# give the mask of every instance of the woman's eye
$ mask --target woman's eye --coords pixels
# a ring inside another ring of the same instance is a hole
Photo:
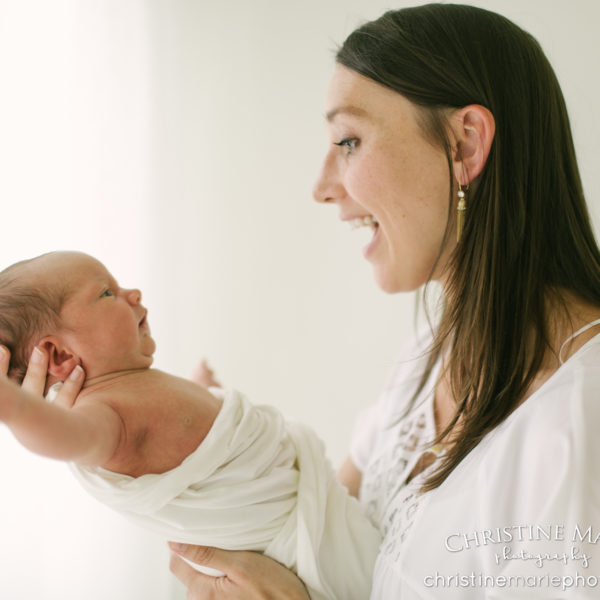
[[[346,148],[346,154],[348,155],[358,147],[359,143],[359,139],[355,137],[349,137],[341,139],[339,142],[334,142],[334,145]]]

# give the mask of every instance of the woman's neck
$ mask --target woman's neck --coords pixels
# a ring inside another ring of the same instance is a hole
[[[600,333],[600,323],[572,338],[568,338],[586,325],[600,318],[600,307],[586,302],[569,292],[560,291],[547,298],[546,308],[548,347],[543,356],[539,367],[521,400],[523,402],[542,386],[556,371],[564,363],[592,338]],[[441,352],[443,362],[436,388],[434,400],[436,433],[439,435],[453,421],[457,408],[456,401],[452,393],[452,387],[449,370],[443,359],[449,357],[449,353]],[[450,443],[455,436],[459,435],[460,419],[451,433],[446,436],[445,441]],[[530,356],[533,357],[535,342],[532,331],[529,337]]]
[[[543,361],[542,368],[553,371],[557,369],[591,339],[600,332],[600,324],[592,327],[571,338],[571,336],[590,323],[600,318],[600,307],[589,303],[569,292],[559,291],[556,296],[548,299],[547,304],[547,324],[548,340],[550,348]]]

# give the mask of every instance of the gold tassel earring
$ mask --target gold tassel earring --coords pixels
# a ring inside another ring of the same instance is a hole
[[[459,189],[457,194],[458,198],[457,213],[457,244],[460,240],[463,232],[466,207],[465,192],[459,182]]]

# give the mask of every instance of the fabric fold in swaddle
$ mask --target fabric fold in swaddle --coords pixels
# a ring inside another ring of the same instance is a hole
[[[363,515],[358,504],[337,481],[324,455],[323,445],[312,431],[296,423],[286,423],[278,411],[269,406],[254,406],[237,391],[214,388],[210,391],[223,399],[223,405],[211,429],[199,447],[177,467],[163,474],[149,474],[135,478],[96,467],[71,466],[79,481],[93,496],[136,522],[170,540],[230,549],[261,551],[297,572],[306,584],[313,599],[363,599],[369,596],[371,576],[380,539],[378,533]]]

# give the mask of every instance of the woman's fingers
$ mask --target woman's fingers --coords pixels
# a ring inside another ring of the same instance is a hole
[[[43,396],[45,392],[48,370],[48,355],[44,350],[38,347],[34,347],[30,359],[26,373],[21,386],[23,390],[31,393],[37,396]],[[52,401],[65,407],[72,407],[82,387],[85,380],[85,374],[83,368],[78,364],[72,371],[63,383],[55,398]],[[0,374],[2,367],[2,360],[0,356]]]
[[[184,561],[181,557],[174,553],[171,553],[170,566],[171,571],[184,585],[188,591],[188,598],[191,600],[211,598],[214,590],[214,577],[201,573]]]
[[[245,553],[230,552],[219,550],[215,548],[199,546],[184,546],[185,550],[178,550],[179,556],[174,553],[171,554],[170,569],[173,573],[186,587],[188,600],[261,600],[265,597],[258,594],[255,585],[240,574],[236,561],[237,555]],[[189,561],[223,574],[219,576],[214,576],[199,572],[187,563],[182,557]],[[182,545],[170,544],[173,549]],[[225,558],[219,558],[219,553],[223,553]]]
[[[272,559],[256,552],[238,551],[230,551],[209,547],[170,543],[171,549],[179,555],[172,554],[170,569],[188,588],[188,600],[266,600],[272,598],[291,600],[309,600],[309,596],[302,582],[294,573]],[[223,577],[214,577],[200,573],[184,562],[181,557],[192,562],[225,573]]]
[[[6,347],[0,345],[0,376],[7,376],[9,367],[10,359],[10,353]]]
[[[170,560],[170,571],[189,589],[190,586],[197,572],[181,558],[176,554],[172,552]]]
[[[39,396],[44,394],[47,374],[48,362],[48,356],[45,351],[36,346],[34,347],[22,385],[23,389]]]
[[[227,551],[207,546],[199,546],[169,542],[170,548],[175,552],[186,559],[186,560],[204,567],[208,567],[221,573],[227,573],[236,567],[233,559],[236,554],[242,554],[241,552]],[[199,572],[190,567],[192,575]],[[215,579],[211,576],[210,579]]]
[[[85,380],[85,373],[83,369],[80,365],[77,365],[69,375],[61,387],[53,403],[69,408],[72,407],[82,387]]]

